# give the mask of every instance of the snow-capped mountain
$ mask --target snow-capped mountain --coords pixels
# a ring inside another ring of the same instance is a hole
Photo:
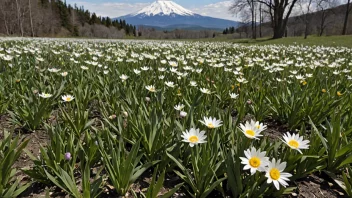
[[[196,14],[189,10],[188,10],[177,4],[172,1],[161,0],[157,0],[159,1],[154,2],[150,5],[133,14],[131,14],[132,16],[141,15],[147,16],[162,15],[171,15],[173,14],[185,16],[191,16]]]
[[[234,21],[204,16],[195,13],[187,9],[186,9],[174,2],[169,0],[157,0],[150,5],[142,9],[138,12],[116,18],[117,19],[124,19],[127,23],[138,26],[142,25],[170,29],[171,26],[174,29],[182,29],[182,27],[189,27],[186,29],[191,29],[190,26],[194,26],[197,29],[203,28],[212,29],[224,29],[231,26],[238,26],[238,22]]]

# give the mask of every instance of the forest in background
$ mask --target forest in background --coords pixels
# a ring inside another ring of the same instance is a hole
[[[233,38],[246,38],[269,37],[274,35],[275,39],[275,31],[278,31],[280,35],[276,38],[280,38],[280,36],[291,37],[303,36],[305,39],[309,35],[323,36],[338,35],[345,35],[352,34],[352,22],[350,14],[352,8],[350,0],[347,0],[345,4],[338,5],[345,0],[295,0],[291,1],[287,0],[278,0],[276,4],[269,0],[233,0],[233,4],[230,10],[239,17],[241,18],[241,27],[229,27],[224,30],[223,34],[229,35]]]
[[[13,36],[42,37],[85,37],[108,38],[123,38],[126,36],[136,36],[136,27],[126,23],[124,20],[113,20],[108,17],[97,16],[96,14],[75,5],[66,4],[66,1],[56,0],[0,0],[0,35]]]

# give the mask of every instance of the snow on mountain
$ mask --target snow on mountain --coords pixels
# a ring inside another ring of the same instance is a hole
[[[141,14],[146,16],[163,15],[168,15],[175,14],[185,16],[191,16],[195,14],[191,11],[186,9],[172,1],[166,0],[159,0],[152,3],[152,4],[142,9],[136,13],[130,15],[134,16],[139,15]]]
[[[145,26],[165,28],[169,30],[170,28],[177,29],[183,29],[187,26],[187,29],[191,29],[192,25],[195,29],[224,29],[231,26],[238,26],[239,23],[235,21],[222,19],[199,15],[187,9],[186,9],[174,2],[169,0],[157,0],[150,5],[145,7],[138,12],[116,18],[114,19],[121,19],[126,20],[127,23],[138,26]]]

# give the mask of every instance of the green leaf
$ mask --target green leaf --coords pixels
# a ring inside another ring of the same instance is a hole
[[[185,183],[181,183],[179,184],[178,184],[172,189],[168,192],[161,196],[159,197],[162,198],[168,198],[174,195],[174,193]]]

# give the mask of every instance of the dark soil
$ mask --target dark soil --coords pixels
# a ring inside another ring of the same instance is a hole
[[[341,187],[334,183],[331,179],[324,175],[309,175],[309,176],[303,179],[296,181],[297,189],[296,191],[289,196],[288,197],[292,198],[296,197],[303,198],[337,198],[335,197],[344,198],[348,198],[348,197],[341,188]]]

